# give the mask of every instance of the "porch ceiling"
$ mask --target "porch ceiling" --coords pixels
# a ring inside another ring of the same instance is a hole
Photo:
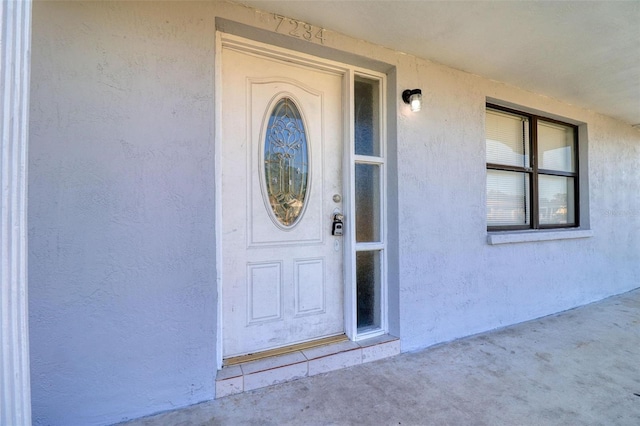
[[[582,1],[545,2],[541,1],[495,2],[455,1],[444,2],[397,0],[370,1],[320,0],[309,1],[287,0],[242,0],[245,5],[291,17],[350,36],[438,62],[462,70],[500,81],[555,98],[617,118],[631,124],[640,124],[640,2]]]

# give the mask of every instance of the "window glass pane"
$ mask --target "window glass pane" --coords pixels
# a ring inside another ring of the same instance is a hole
[[[284,226],[294,226],[303,211],[309,182],[308,169],[309,163],[307,142],[305,134],[305,130],[301,115],[292,99],[283,97],[273,108],[269,116],[264,149],[264,179],[270,206],[276,219]]]
[[[553,123],[538,121],[537,131],[539,167],[540,169],[555,170],[569,172],[575,172],[575,147],[574,128]]]
[[[530,177],[528,173],[487,170],[487,222],[488,226],[530,225]]]
[[[376,329],[381,327],[381,255],[381,251],[362,251],[356,253],[356,270],[357,292],[357,324],[358,332],[365,332],[372,329]]]
[[[524,117],[492,110],[487,110],[486,117],[486,155],[488,163],[499,164],[521,167],[529,167],[529,123],[528,118]]]
[[[575,213],[574,178],[559,176],[539,175],[539,183],[538,187],[539,195],[539,220],[540,224],[575,224]]]
[[[355,164],[355,210],[356,216],[355,221],[357,242],[380,242],[380,166],[368,164]]]
[[[360,77],[356,77],[354,90],[355,90],[354,97],[355,103],[354,107],[355,119],[355,154],[359,155],[380,156],[379,117],[379,81],[367,79]]]

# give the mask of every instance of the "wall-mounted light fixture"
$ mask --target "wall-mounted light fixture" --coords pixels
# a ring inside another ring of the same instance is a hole
[[[421,89],[415,89],[411,90],[405,90],[402,94],[402,98],[405,103],[410,105],[411,111],[416,112],[421,110],[422,104],[422,96]]]

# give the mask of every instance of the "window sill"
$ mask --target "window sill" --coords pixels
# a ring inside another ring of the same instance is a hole
[[[509,244],[514,243],[535,242],[572,239],[588,238],[593,236],[593,230],[570,229],[565,230],[542,230],[522,231],[491,233],[487,234],[487,243],[490,245]]]

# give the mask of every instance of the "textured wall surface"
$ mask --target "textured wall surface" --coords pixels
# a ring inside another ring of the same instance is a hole
[[[33,410],[35,424],[104,424],[191,404],[214,396],[217,314],[214,217],[214,83],[215,17],[221,17],[272,32],[277,27],[273,15],[228,3],[112,2],[38,2],[34,5],[29,183],[29,277]],[[398,204],[389,206],[398,244],[390,287],[397,305],[389,312],[404,352],[573,307],[640,286],[640,169],[640,132],[625,124],[561,102],[327,31],[324,50],[300,42],[295,46],[341,60],[343,54],[369,58],[389,64],[396,92],[415,87],[423,89],[425,104],[421,113],[411,113],[397,96],[389,98],[390,109],[398,111],[390,144],[398,163],[397,184],[389,188]],[[589,217],[593,238],[498,245],[487,245],[485,194],[484,108],[487,96],[585,124],[588,135]]]
[[[399,178],[400,232],[399,255],[401,291],[401,329],[403,350],[411,350],[476,332],[506,325],[570,308],[638,287],[640,283],[640,202],[635,195],[640,185],[640,171],[636,168],[640,157],[640,132],[629,125],[511,87],[435,66],[419,64],[414,86],[428,87],[426,117],[418,119],[408,115],[401,119],[398,138]],[[582,239],[511,244],[492,246],[486,243],[485,202],[484,104],[487,96],[586,124],[588,135],[588,161],[581,164],[583,174],[587,168],[590,184],[588,217],[594,237]]]
[[[61,425],[107,423],[212,398],[215,373],[215,329],[216,307],[213,169],[213,67],[214,32],[212,20],[177,5],[150,2],[136,6],[115,2],[81,4],[50,2],[34,6],[33,76],[29,197],[30,298],[34,423]]]

